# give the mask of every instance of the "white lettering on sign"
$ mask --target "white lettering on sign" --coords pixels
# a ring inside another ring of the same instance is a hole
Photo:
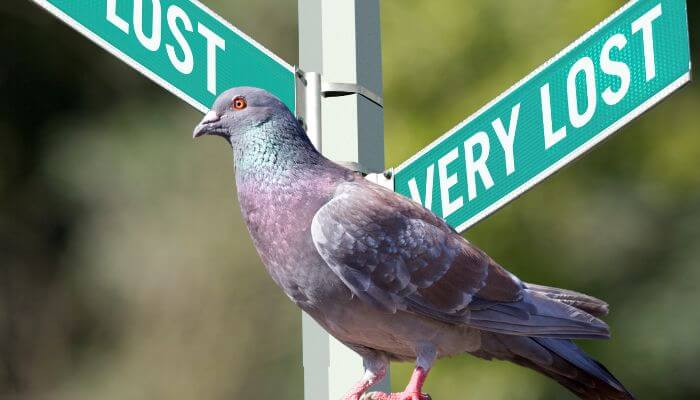
[[[225,50],[225,41],[201,23],[198,23],[198,32],[207,39],[207,87],[209,92],[216,95],[216,56],[217,48],[220,49]]]
[[[412,200],[421,204],[426,208],[431,209],[432,205],[434,173],[434,165],[432,164],[427,167],[426,172],[426,180],[425,201],[421,201],[421,196],[418,187],[417,182],[415,178],[413,178],[408,182],[410,194],[411,194]]]
[[[107,13],[106,17],[107,21],[111,23],[128,35],[129,32],[129,24],[123,19],[116,14],[116,0],[107,0]]]
[[[438,160],[438,168],[440,189],[441,195],[443,215],[446,217],[463,206],[463,198],[460,196],[453,201],[450,200],[449,195],[450,189],[458,183],[457,173],[447,176],[447,169],[448,165],[458,158],[458,149],[454,148],[449,152]]]
[[[646,80],[649,81],[656,77],[655,57],[653,35],[653,22],[662,15],[662,7],[660,3],[648,12],[632,23],[632,32],[637,33],[640,29],[642,32],[645,63]]]
[[[464,143],[466,162],[466,167],[468,198],[470,201],[476,198],[477,194],[477,187],[476,176],[478,173],[486,189],[488,189],[494,185],[494,182],[486,164],[489,154],[490,147],[488,135],[484,132],[478,132],[468,138]],[[478,159],[474,159],[474,147],[478,145],[482,149]]]
[[[621,50],[627,45],[627,40],[625,36],[621,34],[616,34],[609,39],[603,46],[601,56],[601,69],[605,74],[617,76],[621,82],[620,87],[617,91],[613,91],[610,87],[606,88],[602,94],[602,97],[606,104],[611,106],[619,103],[625,96],[629,89],[631,80],[630,75],[630,69],[626,63],[612,60],[610,54],[613,48]]]
[[[164,46],[169,60],[173,67],[179,72],[185,75],[191,74],[194,69],[195,63],[191,45],[184,32],[194,33],[194,28],[192,20],[182,8],[172,5],[167,8],[165,18],[167,22],[167,28],[174,38],[176,43],[168,44]],[[162,38],[163,20],[161,0],[150,0],[151,13],[151,19],[144,25],[144,1],[148,2],[149,0],[133,0],[132,20],[134,34],[139,43],[146,49],[153,52],[159,51],[163,47]],[[199,21],[197,27],[197,32],[206,43],[206,88],[212,94],[217,94],[217,51],[226,49],[225,40]],[[107,0],[106,9],[106,20],[125,34],[130,35],[130,25],[128,21],[117,14],[117,0]],[[175,46],[179,47],[182,57],[178,56]],[[182,30],[178,24],[182,23]],[[190,40],[196,39],[190,36]]]
[[[478,185],[477,176],[482,182],[486,191],[494,185],[494,181],[486,163],[490,152],[490,144],[488,134],[484,132],[478,132],[466,140],[463,144],[465,153],[464,164],[466,172],[468,200],[471,201],[477,197]],[[459,158],[459,152],[456,147],[437,160],[438,180],[443,219],[452,214],[464,206],[464,200],[462,195],[451,199],[449,190],[459,185],[459,178],[458,173],[448,174],[448,167]],[[508,129],[504,125],[501,118],[494,119],[491,124],[504,152],[506,174],[510,175],[515,171],[514,146],[520,109],[520,103],[512,108]],[[432,210],[435,165],[431,164],[426,169],[425,189],[423,197],[421,195],[416,178],[409,179],[408,184],[411,199]],[[478,151],[478,157],[474,156]]]
[[[544,132],[544,137],[545,149],[548,149],[566,137],[567,130],[565,125],[563,126],[556,131],[553,131],[553,125],[551,107],[551,95],[549,82],[541,87],[540,92],[541,97],[542,113]]]
[[[567,79],[567,93],[569,116],[571,124],[576,128],[580,128],[586,125],[594,116],[597,104],[597,93],[595,75],[595,68],[592,59],[588,57],[584,57],[576,62],[570,70]],[[576,80],[578,76],[582,71],[586,86],[586,92],[587,100],[586,109],[583,113],[579,113],[580,106],[578,102],[578,96]]]
[[[143,25],[143,0],[134,0],[134,12],[133,16],[134,24],[134,30],[137,38],[143,47],[151,51],[156,51],[159,49],[161,41],[161,5],[160,0],[151,0],[152,6],[151,37],[147,36],[144,32]]]
[[[182,22],[186,31],[193,32],[193,26],[191,21],[185,12],[179,7],[173,5],[168,8],[167,15],[168,25],[184,56],[181,61],[177,56],[174,46],[170,44],[166,45],[167,54],[174,67],[180,72],[186,75],[193,71],[194,63],[193,54],[188,42],[185,39],[177,24],[178,20]]]
[[[509,127],[507,132],[500,117],[492,122],[492,126],[498,138],[505,155],[506,167],[506,174],[509,175],[515,171],[515,164],[513,148],[519,115],[520,105],[519,103],[512,108]]]

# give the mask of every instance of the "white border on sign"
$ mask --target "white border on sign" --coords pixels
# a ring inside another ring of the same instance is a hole
[[[62,21],[82,34],[110,53],[175,95],[203,113],[208,112],[209,108],[162,78],[155,73],[132,58],[105,40],[98,36],[93,32],[64,12],[46,0],[31,0],[51,13]],[[188,0],[192,3],[224,25],[245,40],[257,48],[289,71],[294,73],[294,68],[269,50],[236,28],[221,17],[202,4],[195,0]]]
[[[633,120],[657,104],[666,97],[687,83],[691,80],[691,73],[688,72],[639,106],[622,118],[617,121],[584,144],[526,182],[513,191],[490,206],[486,208],[455,228],[460,233],[464,231],[518,197],[569,163],[581,156]]]
[[[616,131],[655,105],[671,93],[690,81],[691,75],[688,71],[687,73],[601,132],[572,152],[532,178],[504,197],[456,227],[457,231],[462,232],[516,198],[560,169],[565,165],[579,157]],[[398,173],[478,117],[554,63],[562,58],[635,4],[640,0],[631,0],[568,46],[552,58],[523,78],[514,85],[434,141],[394,169],[394,176]]]

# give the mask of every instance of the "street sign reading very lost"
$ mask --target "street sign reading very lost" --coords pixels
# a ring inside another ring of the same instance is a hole
[[[690,63],[686,0],[639,0],[631,2],[505,93],[448,132],[394,170],[394,190],[420,203],[442,217],[460,232],[465,230],[575,159],[686,83],[690,80]]]
[[[201,111],[206,113],[218,93],[234,86],[254,86],[263,88],[273,93],[293,110],[295,103],[295,75],[292,67],[195,0],[32,0],[119,58]]]

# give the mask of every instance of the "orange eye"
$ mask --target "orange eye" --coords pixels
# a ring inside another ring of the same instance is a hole
[[[246,108],[247,107],[247,103],[244,97],[240,96],[235,98],[234,99],[232,103],[232,108],[235,110],[242,110]]]

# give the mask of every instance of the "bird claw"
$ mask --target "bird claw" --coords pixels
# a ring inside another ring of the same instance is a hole
[[[360,400],[432,400],[430,396],[427,394],[415,392],[411,393],[410,392],[394,393],[374,392],[365,394]]]

